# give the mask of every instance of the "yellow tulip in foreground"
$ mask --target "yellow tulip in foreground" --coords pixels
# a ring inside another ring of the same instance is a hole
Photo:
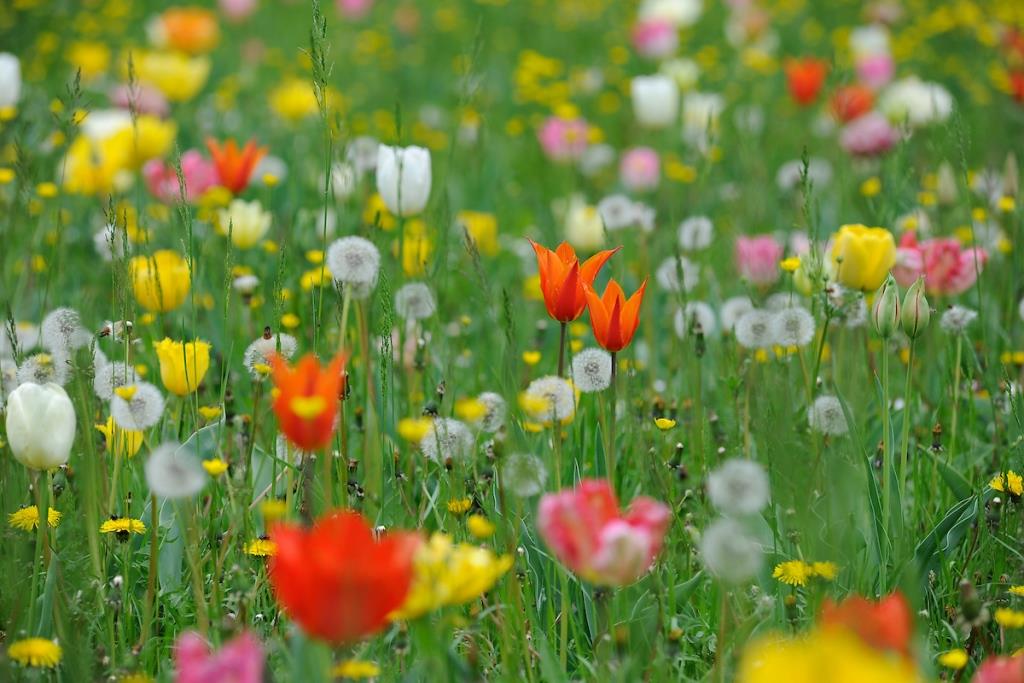
[[[891,232],[884,228],[855,224],[842,226],[834,237],[831,256],[835,266],[835,276],[837,281],[844,286],[863,291],[874,291],[882,284],[896,260],[896,246]]]
[[[191,282],[189,267],[185,259],[174,250],[159,250],[151,256],[137,256],[130,260],[129,266],[134,294],[140,305],[152,312],[168,312],[180,306],[188,295]]]
[[[194,392],[204,377],[209,367],[209,358],[210,344],[198,340],[186,343],[174,341],[167,338],[154,344],[159,359],[161,378],[166,389],[172,393],[181,396]]]

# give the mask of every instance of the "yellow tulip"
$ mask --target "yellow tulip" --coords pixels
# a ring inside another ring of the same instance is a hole
[[[210,344],[198,340],[186,343],[174,341],[167,338],[154,344],[159,359],[161,378],[166,389],[175,395],[184,396],[195,391],[203,379],[209,367]]]
[[[836,280],[842,285],[863,291],[876,290],[883,282],[896,261],[896,246],[891,232],[884,228],[856,225],[843,225],[834,237],[831,256],[835,266]]]
[[[494,256],[499,252],[500,248],[498,241],[498,229],[497,220],[494,214],[474,211],[465,210],[458,213],[456,220],[460,239],[464,228],[475,244],[479,252],[486,256]]]
[[[95,424],[96,429],[104,435],[108,450],[113,454],[131,458],[140,450],[144,437],[144,432],[125,429],[116,424],[113,417],[109,417],[105,424]]]
[[[168,312],[180,306],[184,301],[190,289],[190,271],[187,263],[181,255],[172,250],[159,250],[151,256],[137,256],[130,260],[129,266],[134,294],[139,304],[151,312]]]
[[[211,60],[205,56],[191,56],[177,51],[137,51],[132,53],[132,57],[135,73],[139,81],[151,85],[161,91],[166,98],[173,102],[183,102],[194,98],[206,83],[211,69]],[[127,58],[124,62],[123,71],[127,76]]]

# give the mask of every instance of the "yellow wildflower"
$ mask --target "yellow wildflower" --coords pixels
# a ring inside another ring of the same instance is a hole
[[[449,512],[455,515],[460,516],[466,513],[472,506],[472,499],[468,497],[456,499],[450,500],[447,504],[447,508]]]
[[[429,418],[421,417],[419,418],[404,418],[400,420],[397,425],[397,430],[400,437],[405,440],[412,443],[419,443],[429,432],[433,421]]]
[[[351,659],[353,660],[346,660],[333,667],[331,671],[331,677],[338,678],[356,680],[374,678],[380,675],[380,668],[373,662]]]
[[[143,534],[146,530],[146,526],[141,520],[129,518],[116,518],[105,521],[101,524],[99,532],[105,534],[114,533],[123,538],[127,537],[130,533]]]
[[[491,537],[494,533],[496,526],[483,515],[475,514],[469,516],[466,521],[469,532],[475,537],[479,539],[485,539]]]
[[[773,577],[785,584],[793,586],[805,586],[809,577],[813,576],[811,565],[801,560],[794,560],[777,564],[773,572]]]
[[[210,361],[210,343],[198,340],[185,343],[165,338],[154,344],[159,361],[161,378],[166,390],[181,397],[195,392],[208,370]]]
[[[260,557],[266,557],[273,556],[276,552],[276,545],[272,540],[261,538],[253,540],[246,544],[245,549],[245,553],[251,556]]]
[[[16,641],[8,647],[7,654],[10,659],[23,666],[29,666],[39,668],[55,668],[60,662],[62,658],[62,648],[56,642],[43,638],[33,637]]]
[[[656,426],[659,430],[666,431],[671,429],[675,427],[677,423],[674,419],[659,417],[654,420]]]
[[[966,651],[958,648],[950,650],[939,655],[937,660],[939,665],[943,667],[955,670],[959,670],[965,667],[969,661],[969,657]]]
[[[1024,628],[1024,611],[1020,611],[1007,608],[999,608],[995,610],[993,617],[995,622],[1005,629],[1017,629]]]
[[[14,512],[9,514],[8,519],[10,526],[23,531],[30,532],[38,528],[39,524],[39,512],[37,506],[33,505],[21,508]],[[62,513],[50,506],[47,511],[48,526],[51,528],[56,528],[61,520]]]
[[[829,581],[834,580],[838,573],[839,568],[836,563],[829,561],[818,561],[811,563],[811,574],[816,577]]]
[[[131,458],[137,454],[144,442],[144,432],[125,429],[116,424],[112,416],[103,424],[98,424],[94,427],[104,435],[108,450],[116,455]],[[135,386],[129,387],[119,387],[114,391],[119,395],[126,392],[120,390],[127,389],[129,394],[134,394]]]
[[[202,465],[204,469],[211,477],[218,477],[228,470],[228,464],[223,460],[218,458],[216,459],[203,460]]]

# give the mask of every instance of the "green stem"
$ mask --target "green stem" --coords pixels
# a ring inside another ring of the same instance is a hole
[[[961,379],[962,346],[963,340],[963,335],[958,333],[956,344],[954,372],[953,395],[951,425],[951,434],[948,461],[952,462],[956,453],[958,428],[959,398]]]
[[[32,477],[38,515],[38,522],[30,592],[29,611],[29,625],[28,632],[33,634],[36,624],[36,602],[38,594],[39,577],[45,570],[45,562],[42,560],[48,526],[48,497],[43,495],[40,485],[40,477],[38,471],[33,470]],[[47,480],[51,476],[47,472]],[[43,621],[40,614],[40,622]]]
[[[608,418],[608,447],[606,451],[606,457],[607,475],[613,489],[615,488],[616,476],[616,425],[617,403],[617,375],[616,368],[617,362],[616,353],[612,351],[611,356],[610,399],[610,410]]]
[[[910,340],[908,362],[905,381],[903,417],[900,451],[901,455],[899,477],[898,481],[902,491],[906,485],[906,473],[909,456],[909,433],[912,403],[911,398],[911,380],[913,368],[915,349],[915,341]]]
[[[200,536],[193,508],[193,504],[191,500],[180,503],[180,507],[189,538],[186,544],[186,555],[189,563],[191,583],[195,605],[198,630],[205,638],[209,631],[209,621],[203,584],[204,578],[202,571],[200,555]]]
[[[558,377],[564,377],[565,355],[565,350],[567,334],[567,323],[561,321],[560,326],[560,337],[558,357]]]
[[[883,338],[881,356],[881,371],[882,401],[881,410],[883,437],[882,487],[883,493],[883,525],[886,537],[883,545],[886,556],[883,560],[881,568],[883,584],[881,588],[883,593],[887,590],[885,579],[888,561],[888,550],[891,527],[891,519],[890,515],[891,501],[890,470],[892,466],[892,445],[889,406],[889,354],[887,346],[887,340]]]

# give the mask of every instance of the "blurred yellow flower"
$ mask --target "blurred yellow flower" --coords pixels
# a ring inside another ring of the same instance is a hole
[[[38,528],[39,524],[39,512],[36,505],[20,508],[20,509],[8,515],[8,522],[11,527],[24,531],[29,532]],[[52,528],[56,528],[60,522],[62,515],[59,511],[52,507],[48,507],[47,512],[48,527]]]
[[[103,43],[94,41],[74,41],[68,47],[66,53],[66,59],[76,70],[80,70],[82,78],[87,81],[91,80],[103,74],[108,70],[111,59],[111,52],[108,46]]]
[[[228,470],[228,463],[218,458],[205,460],[202,463],[203,469],[212,477],[218,477]]]
[[[198,340],[185,343],[165,338],[153,344],[159,360],[161,379],[166,389],[176,395],[183,396],[194,392],[202,381],[209,367],[210,361],[210,343]]]
[[[431,418],[421,417],[419,418],[406,418],[400,419],[397,425],[397,431],[400,437],[405,440],[414,443],[419,443],[427,434],[431,430],[432,422]]]
[[[454,407],[454,411],[457,417],[467,422],[476,422],[485,416],[488,411],[487,406],[482,402],[475,398],[464,398],[456,400]]]
[[[351,659],[343,661],[335,666],[331,670],[331,677],[338,678],[356,680],[375,678],[380,675],[380,667],[373,662]]]
[[[875,227],[870,228],[859,224],[843,225],[834,236],[831,257],[834,263],[836,280],[842,285],[863,291],[873,291],[879,287],[896,261],[896,248],[892,233],[885,228]]]
[[[669,430],[675,427],[677,423],[676,420],[662,417],[659,417],[654,420],[656,427],[660,430],[664,431]]]
[[[965,667],[969,661],[969,657],[966,651],[962,649],[953,649],[939,655],[937,661],[940,666],[955,670],[959,670]]]
[[[996,623],[1005,629],[1019,629],[1024,628],[1024,611],[1020,611],[1007,608],[997,608],[994,613],[993,618]]]
[[[397,220],[388,210],[386,205],[382,197],[379,193],[374,193],[369,198],[363,213],[363,221],[370,226],[377,225],[382,229],[387,231],[392,230],[397,226]]]
[[[116,424],[113,417],[108,417],[106,423],[94,425],[96,429],[104,435],[108,451],[114,454],[130,458],[134,457],[140,449],[144,440],[144,434],[140,431],[124,429]]]
[[[273,556],[276,552],[276,545],[272,540],[260,538],[249,542],[245,547],[245,553],[252,556],[259,557],[266,557]]]
[[[494,214],[475,211],[463,210],[456,215],[456,224],[460,231],[460,237],[462,237],[461,231],[465,230],[476,246],[477,250],[484,256],[494,256],[501,250],[498,241],[498,228],[497,219]]]
[[[271,108],[278,117],[290,122],[295,122],[316,115],[319,109],[311,80],[290,77],[283,81],[269,93],[269,103]]]
[[[211,67],[210,58],[203,56],[190,56],[184,53],[172,51],[133,51],[132,57],[135,73],[140,82],[148,84],[160,91],[169,100],[175,102],[184,102],[193,99],[203,87],[208,79]],[[127,59],[124,61],[124,75],[127,76]]]
[[[482,515],[476,514],[469,516],[466,521],[467,528],[472,535],[479,539],[486,539],[492,536],[495,531],[495,525]]]

